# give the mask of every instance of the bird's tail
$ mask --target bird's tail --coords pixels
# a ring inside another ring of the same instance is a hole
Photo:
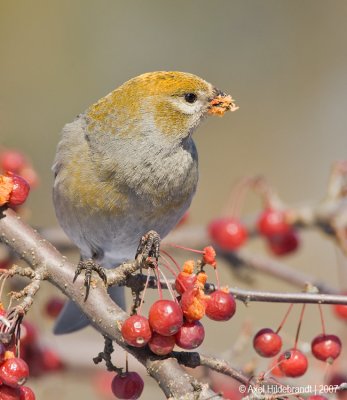
[[[87,317],[73,301],[69,300],[66,304],[63,309],[59,315],[55,325],[53,332],[58,335],[63,334],[71,333],[75,331],[79,330],[89,325],[89,320]],[[124,287],[119,287],[115,286],[110,288],[109,288],[108,292],[113,300],[123,309],[125,309],[125,304]]]

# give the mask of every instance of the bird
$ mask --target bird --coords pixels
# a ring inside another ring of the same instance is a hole
[[[198,153],[192,137],[193,132],[208,115],[222,115],[226,112],[238,109],[232,98],[203,79],[190,73],[175,71],[157,71],[142,74],[129,80],[89,107],[72,121],[64,126],[52,169],[54,173],[53,201],[58,222],[67,235],[80,251],[82,265],[75,277],[86,268],[86,280],[90,279],[91,269],[96,270],[103,279],[103,269],[112,268],[134,257],[141,237],[150,231],[155,231],[162,239],[172,230],[190,206],[198,181]],[[72,301],[68,301],[58,318],[53,333],[60,334],[73,332],[88,325],[88,319]],[[124,290],[120,287],[111,287],[109,292],[114,301],[125,309]],[[95,264],[90,268],[88,260]]]

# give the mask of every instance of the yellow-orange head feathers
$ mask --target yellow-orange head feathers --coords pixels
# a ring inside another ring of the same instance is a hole
[[[88,131],[94,134],[101,133],[108,133],[135,138],[139,135],[154,130],[168,138],[181,140],[189,135],[199,123],[207,114],[222,115],[228,110],[234,111],[237,107],[233,103],[232,98],[219,91],[206,81],[192,74],[181,72],[165,72],[161,71],[143,74],[128,81],[90,107],[87,111],[87,119],[89,124]]]

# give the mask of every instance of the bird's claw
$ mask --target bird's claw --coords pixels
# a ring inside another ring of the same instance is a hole
[[[84,269],[85,271],[84,285],[86,289],[84,301],[86,301],[89,295],[90,287],[91,283],[91,279],[93,271],[95,271],[103,281],[106,286],[107,284],[107,276],[106,276],[104,268],[103,268],[92,259],[87,259],[89,260],[82,260],[78,263],[73,280],[73,284]]]
[[[147,233],[143,235],[138,246],[135,258],[136,260],[140,255],[143,261],[147,260],[147,258],[154,258],[157,262],[159,257],[160,243],[161,239],[158,233],[152,230]]]

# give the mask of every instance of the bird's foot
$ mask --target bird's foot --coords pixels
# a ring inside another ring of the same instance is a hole
[[[92,259],[88,259],[86,260],[82,260],[78,263],[73,281],[74,282],[75,282],[77,278],[81,273],[84,269],[85,271],[84,285],[86,289],[84,301],[86,301],[89,295],[90,287],[91,283],[91,279],[93,271],[96,272],[103,281],[106,286],[107,284],[107,277],[105,271],[105,269],[103,268]]]
[[[161,241],[160,237],[158,233],[152,230],[142,236],[136,254],[135,259],[138,259],[138,257],[141,257],[141,261],[143,262],[147,260],[149,258],[154,258],[157,262],[159,257],[160,241]]]

